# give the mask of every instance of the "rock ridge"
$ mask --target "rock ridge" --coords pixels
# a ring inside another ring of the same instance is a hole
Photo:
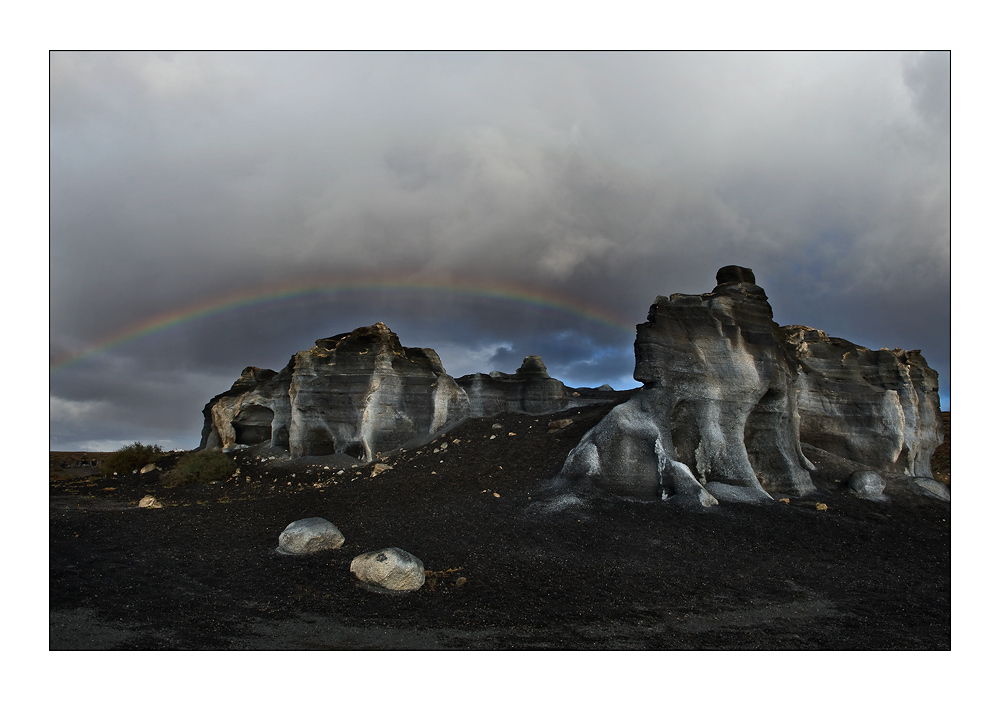
[[[914,478],[931,477],[929,458],[941,440],[941,421],[936,374],[917,351],[873,351],[806,326],[777,326],[765,291],[757,285],[751,269],[733,265],[719,269],[713,291],[698,295],[679,293],[655,298],[645,323],[637,325],[634,378],[644,385],[630,400],[614,407],[581,441],[568,456],[561,472],[566,478],[590,480],[609,491],[626,496],[710,505],[717,501],[767,502],[776,494],[803,495],[815,489],[810,475],[816,468],[802,452],[803,442],[879,470],[900,472]]]
[[[455,380],[447,372],[434,349],[405,347],[386,325],[380,322],[316,341],[312,348],[296,353],[280,372],[248,366],[230,389],[211,399],[204,409],[201,449],[224,450],[265,443],[270,447],[288,450],[291,457],[344,453],[367,463],[376,459],[378,455],[406,445],[422,443],[446,427],[470,417],[484,417],[506,412],[537,414],[553,413],[577,406],[620,401],[622,393],[606,390],[572,389],[550,376],[540,356],[527,356],[516,373],[474,374]]]

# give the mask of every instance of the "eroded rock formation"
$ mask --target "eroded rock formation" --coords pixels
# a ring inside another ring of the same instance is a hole
[[[313,348],[295,354],[280,373],[248,366],[230,390],[213,398],[203,410],[205,418],[201,447],[214,450],[266,442],[270,447],[288,449],[292,457],[345,453],[370,463],[377,455],[413,442],[422,442],[443,428],[471,416],[490,416],[504,412],[538,414],[553,413],[573,406],[616,401],[621,393],[603,390],[574,389],[549,376],[540,357],[530,355],[515,374],[468,375],[457,381],[446,373],[438,355],[431,349],[403,347],[395,333],[381,323],[317,341]]]
[[[319,341],[313,348],[296,354],[289,392],[291,409],[290,445],[292,456],[346,452],[370,461],[376,453],[390,450],[416,437],[433,433],[449,423],[467,417],[469,412],[468,398],[445,371],[437,354],[431,349],[404,348],[396,335],[383,324],[377,324]]]
[[[795,385],[796,365],[772,316],[771,308],[749,269],[732,266],[719,270],[716,287],[710,294],[659,296],[650,309],[647,322],[637,326],[635,379],[645,384],[634,397],[610,412],[568,457],[562,472],[569,477],[587,476],[614,492],[638,497],[686,500],[710,505],[713,500],[757,501],[770,499],[767,489],[801,495],[813,487],[808,473],[813,468],[799,446]]]
[[[522,413],[534,415],[553,413],[574,407],[609,401],[611,388],[603,389],[569,388],[560,380],[550,377],[541,358],[535,354],[525,358],[520,368],[513,375],[495,371],[488,374],[480,373],[463,376],[456,380],[466,393],[470,402],[470,409],[473,416],[491,416],[503,413]]]
[[[872,351],[804,326],[777,327],[765,294],[748,268],[729,266],[718,271],[716,288],[709,294],[658,296],[645,323],[637,326],[635,379],[645,384],[629,401],[613,408],[567,457],[562,473],[569,478],[585,477],[617,494],[709,505],[715,501],[762,501],[771,499],[770,493],[801,495],[814,489],[810,474],[815,468],[803,454],[801,441],[878,470],[892,470],[920,478],[930,477],[930,455],[941,441],[937,377],[917,351]]]
[[[801,441],[840,456],[878,469],[897,472],[911,476],[931,478],[930,457],[941,441],[941,424],[937,373],[929,367],[918,350],[870,350],[840,338],[828,337],[823,331],[796,325],[781,328],[799,364],[797,386]]]
[[[248,367],[230,390],[214,398],[206,407],[202,447],[212,449],[269,442],[272,447],[288,449],[293,456],[347,453],[368,462],[379,452],[393,449],[416,437],[432,434],[447,424],[469,416],[469,401],[463,390],[448,376],[434,350],[402,347],[397,335],[381,323],[346,333],[318,340],[313,348],[297,353],[280,373]]]

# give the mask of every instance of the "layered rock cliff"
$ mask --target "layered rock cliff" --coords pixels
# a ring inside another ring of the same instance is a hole
[[[562,472],[569,477],[587,476],[613,492],[646,498],[693,499],[707,506],[716,500],[757,501],[770,499],[767,489],[798,494],[811,490],[810,463],[802,453],[798,438],[798,419],[795,388],[796,365],[772,316],[771,308],[749,269],[732,266],[719,270],[716,287],[710,294],[658,297],[650,309],[647,322],[637,326],[635,379],[645,385],[632,399],[612,410],[568,457]]]
[[[429,438],[441,429],[471,416],[490,416],[504,412],[539,414],[558,412],[569,407],[616,401],[620,392],[570,388],[550,376],[539,356],[529,356],[515,374],[468,375],[457,381],[447,374],[437,354],[432,349],[403,347],[395,333],[381,323],[317,341],[311,349],[296,353],[281,372],[247,367],[231,389],[213,398],[205,408],[201,448],[217,450],[266,442],[270,447],[287,449],[292,457],[346,453],[369,463],[377,454]]]
[[[471,414],[475,416],[490,416],[502,413],[522,413],[534,415],[553,413],[573,407],[611,401],[618,395],[610,387],[594,389],[580,388],[568,388],[563,382],[549,376],[545,365],[539,356],[533,355],[525,358],[520,368],[513,375],[495,371],[488,374],[480,373],[463,376],[456,380],[469,397]]]
[[[915,477],[931,478],[930,456],[941,442],[941,420],[937,372],[930,368],[918,350],[871,350],[806,326],[794,325],[781,328],[798,362],[796,389],[799,409],[801,441],[831,453],[881,470],[897,472]]]
[[[292,456],[346,453],[369,462],[376,453],[395,448],[416,437],[432,434],[443,426],[469,416],[469,399],[444,369],[434,350],[402,347],[397,335],[381,323],[346,333],[318,340],[313,348],[295,354],[281,373],[248,367],[230,390],[212,399],[206,407],[202,447],[212,449],[268,442],[272,447],[288,449]]]
[[[344,452],[370,461],[376,453],[390,450],[418,436],[432,434],[448,423],[463,419],[469,415],[469,400],[444,369],[437,354],[431,349],[404,348],[396,335],[383,324],[378,324],[317,341],[313,349],[295,354],[289,392],[291,410],[290,449],[293,457]]]
[[[929,457],[940,441],[940,414],[936,374],[916,351],[871,351],[806,327],[777,327],[765,294],[748,268],[729,266],[718,270],[716,288],[708,294],[659,296],[649,310],[648,321],[637,326],[635,378],[645,386],[627,402],[613,408],[568,456],[561,474],[571,478],[586,478],[617,494],[711,505],[717,501],[765,501],[774,493],[801,495],[814,489],[810,474],[815,468],[803,453],[800,441],[880,470],[896,470],[915,477],[930,476]]]

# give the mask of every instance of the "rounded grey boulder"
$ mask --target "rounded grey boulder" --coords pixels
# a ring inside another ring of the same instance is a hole
[[[849,488],[856,493],[856,495],[867,500],[883,502],[888,501],[888,497],[883,494],[886,484],[885,479],[875,471],[867,470],[860,470],[851,474],[848,483]]]
[[[423,563],[415,556],[399,548],[392,547],[368,552],[354,558],[349,569],[360,581],[390,590],[399,591],[413,591],[419,589],[425,582],[425,572]]]
[[[326,519],[319,517],[313,517],[296,521],[288,525],[279,537],[278,552],[285,554],[307,554],[340,548],[345,541],[344,537],[337,527]]]

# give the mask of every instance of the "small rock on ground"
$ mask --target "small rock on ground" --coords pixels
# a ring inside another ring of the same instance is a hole
[[[164,508],[162,503],[158,501],[153,495],[148,495],[139,500],[138,506],[142,508]]]
[[[400,591],[413,591],[419,589],[425,582],[425,571],[423,563],[415,556],[399,548],[391,547],[380,550],[368,552],[358,556],[351,563],[350,570],[360,581],[389,590]]]
[[[319,517],[313,517],[296,521],[288,525],[279,537],[278,552],[285,554],[307,554],[340,548],[346,540],[337,527],[326,519]]]

